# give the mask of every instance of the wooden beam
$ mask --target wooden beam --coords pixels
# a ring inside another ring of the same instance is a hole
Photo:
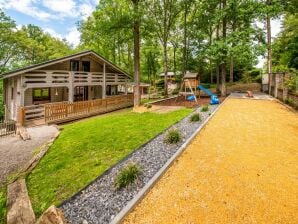
[[[106,97],[106,63],[104,63],[103,66],[103,78],[102,93],[102,98],[105,99]]]

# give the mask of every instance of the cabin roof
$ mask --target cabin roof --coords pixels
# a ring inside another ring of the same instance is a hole
[[[126,72],[113,63],[97,53],[95,51],[91,50],[86,50],[88,51],[84,51],[77,53],[73,54],[63,57],[47,61],[37,64],[21,68],[2,74],[3,79],[7,78],[21,74],[27,72],[37,69],[38,69],[51,65],[61,62],[73,59],[81,56],[92,55],[104,62],[115,70],[125,75],[131,79],[133,78]]]
[[[185,79],[189,79],[193,78],[193,79],[198,77],[198,73],[195,73],[187,71],[184,76],[183,78]]]

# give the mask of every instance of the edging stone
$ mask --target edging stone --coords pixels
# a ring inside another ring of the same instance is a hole
[[[157,182],[170,167],[173,163],[184,151],[187,147],[192,141],[199,132],[205,127],[208,122],[214,115],[224,104],[229,97],[229,95],[212,113],[203,123],[187,140],[177,151],[166,163],[141,190],[137,194],[118,214],[111,222],[111,224],[118,224],[122,222],[128,213],[130,213],[147,194],[154,186]]]

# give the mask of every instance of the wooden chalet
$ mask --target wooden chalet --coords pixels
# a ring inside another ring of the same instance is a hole
[[[85,51],[61,58],[9,72],[3,75],[5,114],[5,120],[15,120],[22,124],[57,123],[103,113],[133,105],[133,95],[127,93],[128,83],[132,82],[132,78],[124,71],[103,57],[93,51]]]

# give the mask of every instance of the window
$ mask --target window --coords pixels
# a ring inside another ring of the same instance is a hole
[[[50,99],[50,89],[48,88],[36,88],[38,89],[33,89],[33,102],[38,101],[49,101]]]
[[[71,71],[79,71],[79,61],[73,60],[71,61],[70,62],[70,66],[71,68],[70,67]]]
[[[90,61],[82,61],[82,71],[86,72],[90,72]]]

